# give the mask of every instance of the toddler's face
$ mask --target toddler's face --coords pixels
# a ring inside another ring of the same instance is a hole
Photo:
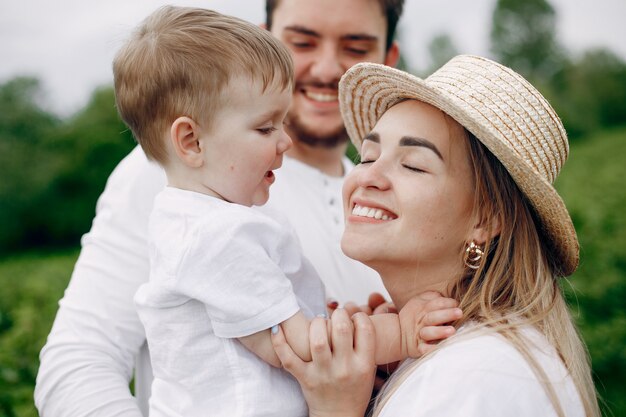
[[[219,109],[209,130],[201,133],[200,144],[204,152],[203,177],[203,185],[230,202],[248,206],[265,204],[269,197],[269,188],[275,179],[273,171],[279,168],[282,164],[283,153],[292,146],[291,138],[285,133],[283,123],[290,105],[292,94],[291,90],[270,85],[264,92],[260,83],[240,77],[230,81],[228,89],[224,94],[228,94],[225,106]]]

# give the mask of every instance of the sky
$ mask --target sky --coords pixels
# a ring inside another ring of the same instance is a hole
[[[63,116],[68,116],[83,107],[96,87],[113,83],[111,65],[114,54],[131,32],[144,18],[161,5],[168,4],[211,8],[223,13],[234,15],[256,24],[264,22],[264,0],[97,0],[5,0],[0,3],[0,83],[21,75],[34,76],[41,80],[43,88],[42,104],[49,110]],[[496,0],[405,0],[405,11],[399,25],[401,51],[411,69],[419,70],[429,67],[427,45],[434,36],[445,33],[449,34],[459,52],[489,56],[489,35],[492,15]],[[575,56],[592,47],[606,47],[626,61],[626,0],[548,0],[557,12],[557,34],[559,42]]]

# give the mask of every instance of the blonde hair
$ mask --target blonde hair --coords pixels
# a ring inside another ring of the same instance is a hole
[[[260,82],[264,91],[269,87],[292,88],[293,64],[288,50],[267,31],[240,19],[204,9],[164,6],[147,17],[117,54],[113,63],[114,81],[117,109],[122,119],[129,127],[149,158],[161,163],[167,162],[167,154],[163,136],[175,119],[181,116],[188,116],[198,123],[204,122],[210,128],[211,117],[225,101],[227,82],[237,76],[248,76],[251,80]]]
[[[523,356],[543,386],[555,409],[558,416],[565,416],[555,391],[537,360],[531,355],[530,342],[522,337],[518,330],[525,325],[535,326],[555,349],[570,375],[579,393],[587,416],[596,417],[600,414],[587,351],[574,325],[560,288],[559,268],[545,239],[541,236],[540,226],[530,206],[508,172],[496,157],[470,133],[465,130],[465,135],[474,182],[474,218],[487,228],[494,225],[494,218],[500,226],[500,234],[485,244],[486,258],[476,271],[467,268],[461,277],[452,283],[449,289],[449,296],[459,301],[459,306],[463,311],[463,318],[454,325],[458,327],[467,322],[479,323],[477,330],[497,332],[509,341]],[[393,378],[377,400],[374,415],[378,414],[386,402],[408,374],[420,364],[424,357]],[[463,263],[463,254],[459,253],[459,263]]]

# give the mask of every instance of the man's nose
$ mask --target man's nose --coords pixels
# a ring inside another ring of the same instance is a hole
[[[318,51],[319,52],[315,58],[311,68],[311,75],[320,81],[326,83],[333,83],[338,81],[347,69],[341,65],[336,48],[331,45],[326,45]]]

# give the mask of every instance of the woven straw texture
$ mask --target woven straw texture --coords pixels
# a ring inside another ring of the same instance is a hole
[[[461,55],[454,58],[425,80],[383,65],[367,63],[357,64],[342,77],[339,88],[340,106],[348,134],[358,151],[363,137],[370,132],[378,120],[387,109],[404,99],[415,99],[431,104],[451,116],[479,139],[503,164],[537,213],[543,235],[549,239],[550,251],[556,258],[560,275],[567,276],[574,272],[578,265],[579,249],[576,233],[564,203],[552,185],[568,155],[569,150],[567,136],[561,121],[545,98],[526,80],[509,68],[482,57]]]

